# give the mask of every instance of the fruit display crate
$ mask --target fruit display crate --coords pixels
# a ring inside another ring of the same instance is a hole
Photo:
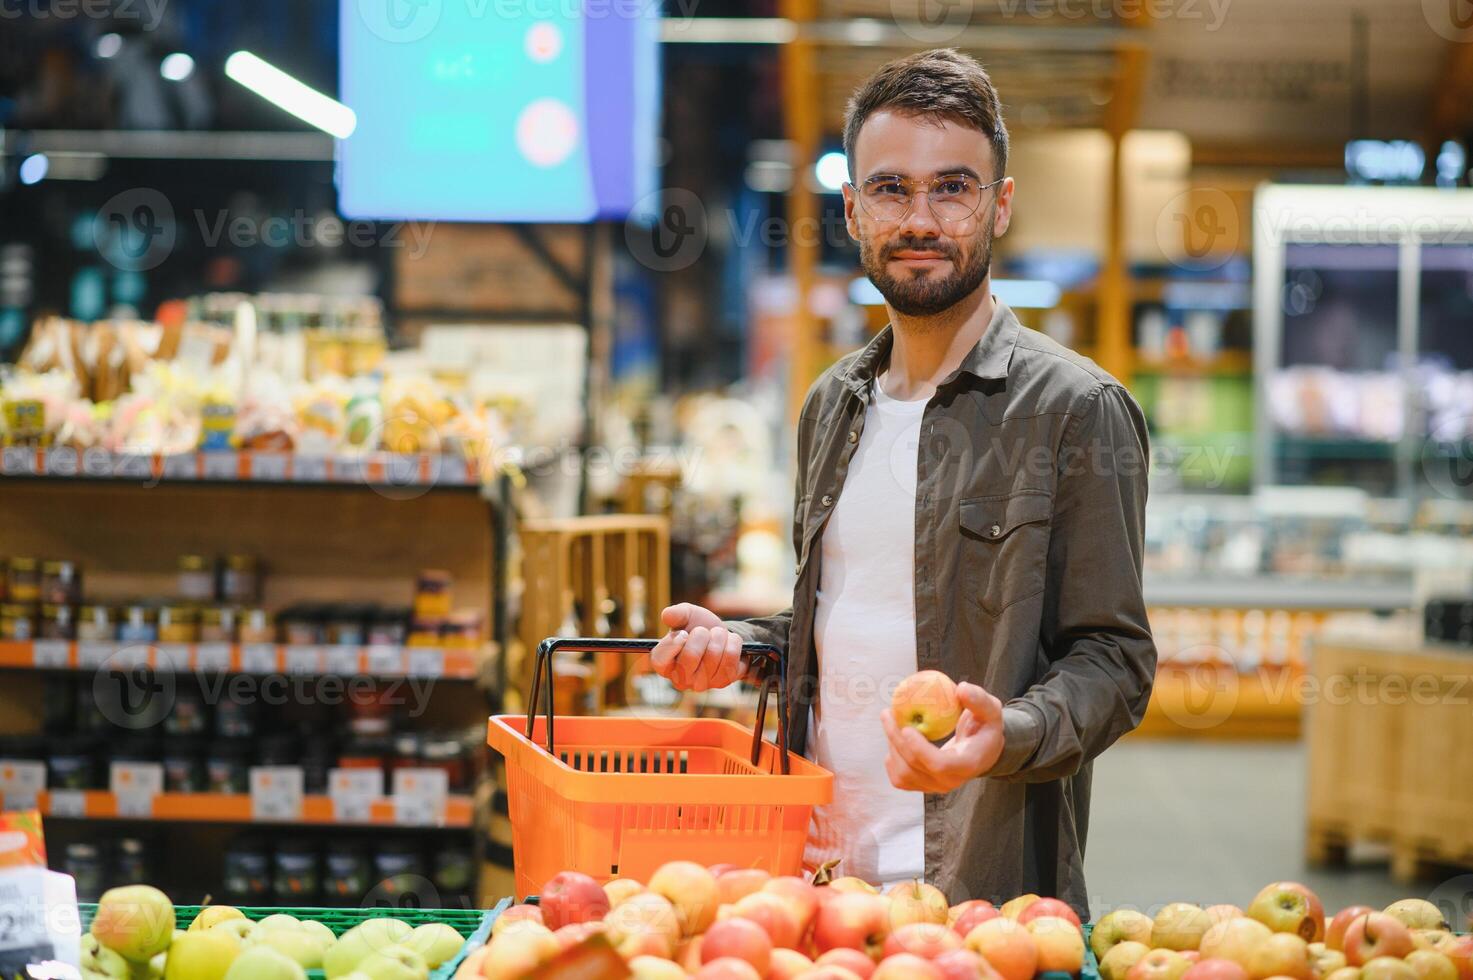
[[[349,929],[374,917],[394,917],[414,926],[434,922],[444,923],[455,929],[465,940],[460,950],[430,973],[430,980],[449,980],[465,957],[472,951],[486,943],[495,920],[512,902],[508,897],[488,910],[472,909],[440,909],[364,907],[355,908],[238,907],[248,920],[257,921],[273,914],[287,914],[302,920],[318,921],[340,936]],[[176,928],[186,929],[204,906],[175,906]],[[95,903],[78,903],[82,931],[86,931],[90,926],[98,907]],[[325,975],[321,969],[306,970],[309,980],[325,980]]]

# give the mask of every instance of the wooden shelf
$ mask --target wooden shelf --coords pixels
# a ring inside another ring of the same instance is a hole
[[[1135,373],[1186,375],[1203,375],[1223,377],[1252,376],[1252,359],[1249,351],[1223,351],[1210,357],[1184,356],[1157,356],[1138,351],[1134,365]]]
[[[37,806],[44,817],[93,820],[128,819],[217,823],[256,823],[262,821],[253,815],[252,800],[248,794],[185,793],[163,793],[152,797],[152,816],[119,815],[119,799],[112,791],[43,791],[37,795]],[[402,823],[396,820],[394,800],[388,796],[371,802],[368,820],[349,823],[336,817],[332,798],[325,796],[305,796],[300,819],[279,821],[284,824],[349,826],[395,826],[425,829],[422,823]],[[472,798],[464,794],[447,798],[444,822],[435,826],[447,828],[468,828],[472,821]],[[81,815],[76,812],[80,801]]]
[[[313,485],[383,487],[396,489],[477,488],[482,484],[477,463],[458,456],[434,454],[399,454],[380,452],[318,456],[283,452],[195,452],[171,455],[114,453],[99,449],[42,448],[9,446],[0,451],[0,477],[153,483],[158,482]]]
[[[490,649],[452,649],[391,646],[348,647],[327,645],[235,644],[189,643],[130,644],[118,642],[39,641],[0,641],[0,668],[79,671],[100,669],[107,665],[119,668],[151,667],[157,670],[200,673],[398,676],[474,680]]]

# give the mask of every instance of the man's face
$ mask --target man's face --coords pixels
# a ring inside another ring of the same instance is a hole
[[[928,316],[944,311],[973,293],[989,275],[993,236],[1004,234],[1010,221],[1013,180],[1008,178],[981,193],[981,203],[973,215],[957,221],[936,216],[928,193],[917,193],[907,214],[899,220],[881,221],[865,211],[852,186],[844,187],[846,220],[850,234],[860,243],[862,269],[895,311],[910,316]],[[921,182],[943,175],[970,174],[983,186],[997,179],[990,139],[979,131],[947,120],[882,111],[866,119],[857,138],[853,159],[854,185],[862,188],[870,177],[892,175]]]

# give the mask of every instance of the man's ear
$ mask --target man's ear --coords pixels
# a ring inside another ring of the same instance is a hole
[[[860,240],[858,223],[856,214],[857,202],[852,183],[846,183],[841,187],[844,203],[844,209],[846,229],[852,240],[856,242]]]
[[[1000,237],[1004,235],[1010,226],[1014,191],[1015,186],[1013,178],[1007,176],[998,187],[997,194],[997,202],[993,218],[993,237]]]

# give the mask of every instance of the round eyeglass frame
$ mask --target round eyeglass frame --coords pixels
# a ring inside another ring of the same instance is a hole
[[[866,206],[860,186],[850,181],[848,185],[854,193],[862,209],[872,220],[886,224],[897,224],[905,220],[911,212],[920,194],[925,193],[929,200],[931,192],[937,182],[967,175],[954,173],[940,175],[925,181],[927,187],[923,190],[917,189],[911,194],[909,203],[904,211],[896,217],[887,218],[876,215]],[[932,213],[938,221],[954,224],[965,222],[975,216],[982,206],[983,193],[1008,179],[1005,175],[978,187],[979,195],[977,205],[965,216],[953,218],[944,217],[932,209]],[[865,179],[865,185],[880,179],[904,180],[912,184],[917,182],[904,178],[900,178],[887,174],[879,174]]]

